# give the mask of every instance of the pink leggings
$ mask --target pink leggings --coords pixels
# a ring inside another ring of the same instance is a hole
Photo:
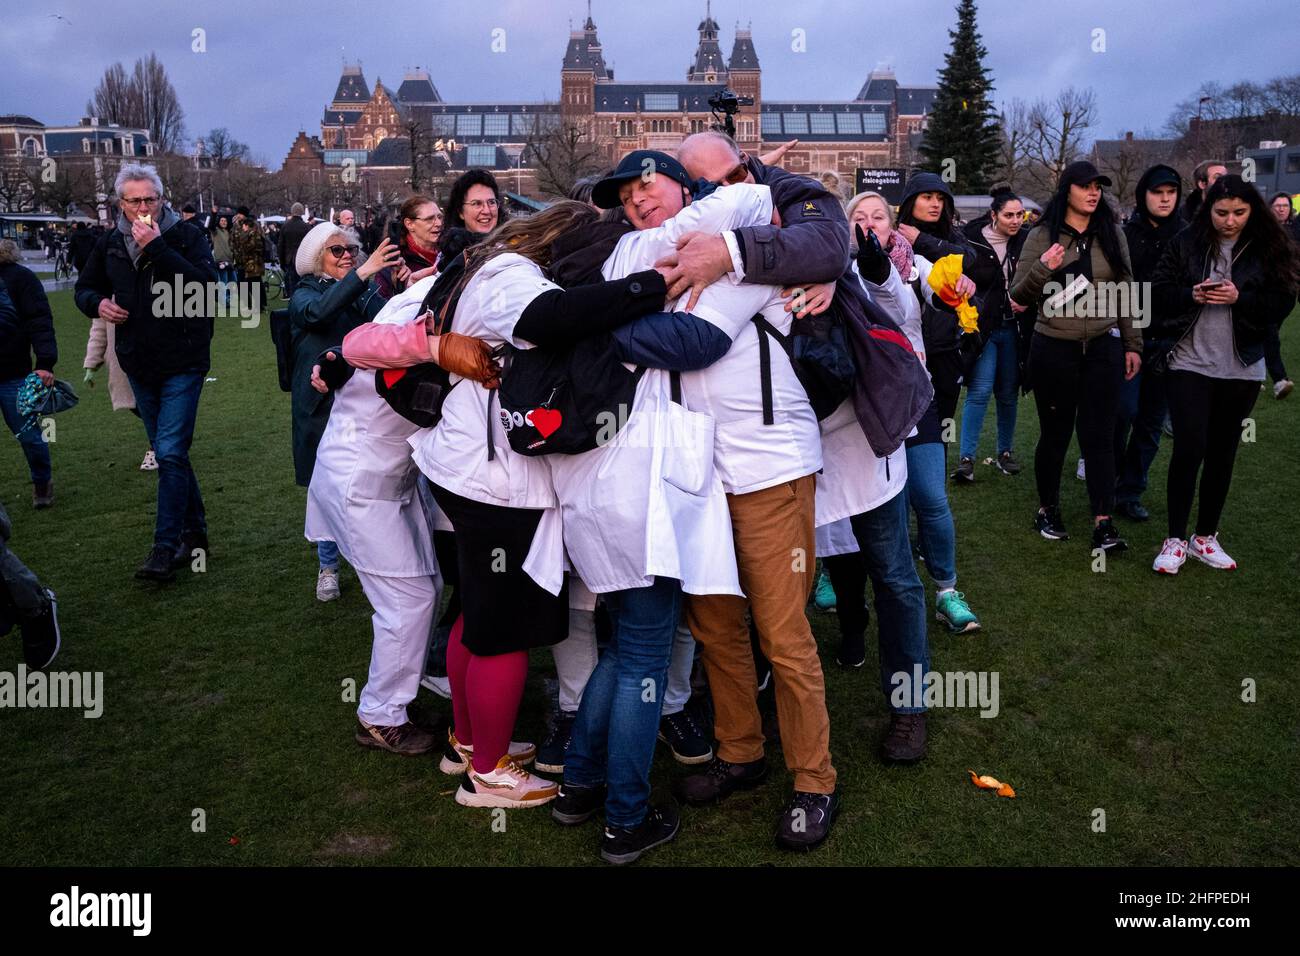
[[[473,655],[462,643],[464,615],[456,619],[450,632],[447,659],[448,674],[451,687],[455,735],[460,742],[474,747],[473,769],[480,773],[490,772],[507,752],[523,693],[528,669],[528,655],[525,650],[490,656]]]

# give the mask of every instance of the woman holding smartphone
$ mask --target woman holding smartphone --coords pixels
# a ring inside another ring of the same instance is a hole
[[[1170,352],[1156,360],[1156,369],[1164,371],[1175,438],[1168,476],[1168,536],[1152,567],[1156,572],[1176,575],[1189,554],[1212,568],[1231,571],[1238,565],[1218,544],[1219,523],[1226,500],[1244,419],[1250,414],[1265,378],[1264,342],[1293,308],[1299,271],[1295,249],[1253,185],[1236,176],[1224,176],[1210,187],[1194,221],[1171,242],[1156,269],[1153,291],[1158,338],[1176,341]],[[1200,472],[1200,496],[1194,536],[1185,535]]]

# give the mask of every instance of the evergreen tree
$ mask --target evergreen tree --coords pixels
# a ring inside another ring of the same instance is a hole
[[[1000,131],[992,101],[993,84],[983,61],[987,53],[976,25],[977,8],[973,0],[959,0],[957,30],[950,30],[951,46],[940,74],[938,90],[920,150],[925,158],[923,169],[942,174],[949,168],[948,178],[954,193],[982,193],[988,188],[990,175],[997,165],[1000,145]]]

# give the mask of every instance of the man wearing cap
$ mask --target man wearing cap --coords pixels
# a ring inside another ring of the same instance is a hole
[[[1167,411],[1167,400],[1162,377],[1141,372],[1126,383],[1122,391],[1115,433],[1117,478],[1116,513],[1133,521],[1148,521],[1149,513],[1139,500],[1146,488],[1148,471],[1157,452]],[[1156,266],[1169,242],[1185,225],[1179,209],[1182,181],[1176,170],[1167,165],[1156,164],[1142,174],[1135,188],[1135,208],[1124,229],[1135,281],[1144,292],[1150,289]],[[1140,300],[1147,311],[1141,324],[1144,365],[1156,356],[1166,354],[1174,343],[1153,339],[1153,302],[1148,291]]]
[[[789,362],[770,362],[770,383],[764,381],[756,313],[787,334],[793,317],[778,285],[730,281],[695,290],[686,311],[723,331],[732,342],[724,355],[708,367],[680,375],[685,405],[715,418],[714,463],[727,494],[741,588],[748,598],[719,594],[688,597],[688,621],[702,647],[713,696],[718,753],[702,773],[683,780],[682,796],[692,804],[713,803],[737,790],[755,787],[767,778],[756,676],[745,613],[750,608],[763,650],[773,665],[784,756],[794,778],[795,793],[777,827],[778,844],[789,849],[811,849],[826,840],[839,806],[835,771],[831,763],[824,680],[814,638],[803,610],[813,579],[815,474],[822,466],[818,421]],[[635,229],[652,229],[675,217],[691,200],[691,178],[686,168],[665,154],[637,150],[593,189],[592,201],[601,209],[620,205]],[[740,248],[747,227],[730,230],[723,241],[734,273],[746,268]],[[846,261],[847,229],[844,234],[831,279],[841,272]],[[747,261],[773,268],[758,242]],[[764,391],[770,393],[773,424],[764,424]],[[729,178],[738,184],[749,176],[747,169]],[[817,203],[811,200],[807,216],[817,220]],[[695,183],[697,196],[713,187]]]

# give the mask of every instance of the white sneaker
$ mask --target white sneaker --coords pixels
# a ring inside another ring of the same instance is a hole
[[[1284,399],[1291,393],[1294,387],[1294,383],[1288,379],[1284,379],[1275,382],[1273,389],[1274,398],[1279,400]]]
[[[153,449],[149,449],[144,456],[139,470],[148,471],[158,470],[158,464],[155,453]]]
[[[451,699],[451,693],[449,677],[436,677],[425,673],[420,680],[420,685],[441,697],[445,699]]]
[[[440,771],[445,774],[454,775],[465,773],[472,765],[473,745],[465,745],[460,743],[452,730],[448,730],[448,742],[439,764]],[[506,758],[523,767],[533,761],[536,755],[537,748],[533,743],[510,741]]]
[[[327,602],[337,599],[340,595],[340,588],[337,568],[321,568],[318,573],[318,578],[316,588],[316,596],[318,601]]]
[[[1077,463],[1076,476],[1077,480],[1086,480],[1085,458],[1079,458]]]
[[[1190,555],[1213,568],[1223,570],[1232,570],[1237,568],[1237,564],[1219,545],[1216,534],[1208,537],[1194,535],[1190,540],[1189,549]]]
[[[558,793],[559,785],[555,782],[530,774],[506,755],[502,757],[493,771],[485,774],[470,769],[457,789],[455,799],[459,805],[471,807],[525,807],[540,806],[554,799]]]
[[[1160,573],[1173,575],[1177,573],[1186,561],[1188,542],[1171,536],[1165,540],[1161,550],[1153,564],[1153,570]]]

